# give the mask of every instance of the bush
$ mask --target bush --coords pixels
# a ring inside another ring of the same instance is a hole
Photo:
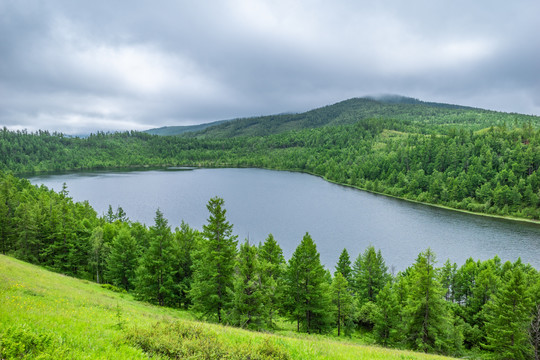
[[[13,326],[6,329],[0,336],[0,357],[2,360],[17,359],[38,359],[42,360],[49,359],[62,359],[67,357],[66,351],[59,346],[58,342],[54,340],[51,334],[47,334],[40,333],[30,328],[25,324]]]
[[[128,343],[139,348],[151,356],[160,356],[172,359],[225,359],[280,360],[286,360],[290,358],[286,351],[278,344],[268,337],[260,344],[249,348],[226,345],[219,339],[216,333],[202,325],[176,321],[178,322],[157,322],[150,328],[131,328],[125,337]]]

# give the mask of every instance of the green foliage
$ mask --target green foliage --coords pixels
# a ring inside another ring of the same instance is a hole
[[[261,275],[267,301],[265,305],[267,325],[268,328],[275,328],[275,319],[278,313],[282,308],[284,293],[283,276],[285,271],[286,265],[282,250],[272,234],[269,234],[264,243],[259,248],[258,254],[262,270]]]
[[[350,286],[353,281],[351,263],[349,255],[347,250],[344,248],[338,260],[338,261],[334,275],[335,277],[339,271],[342,275],[347,281]]]
[[[138,245],[135,239],[131,234],[127,227],[122,227],[117,235],[113,239],[110,245],[110,252],[107,258],[107,267],[106,269],[107,279],[117,286],[123,287],[127,291],[134,288],[135,280],[135,273],[137,266],[139,256]]]
[[[0,333],[0,358],[8,360],[15,359],[38,359],[42,360],[51,359],[66,359],[70,358],[68,352],[61,345],[57,339],[55,339],[51,333],[40,333],[33,330],[24,324],[9,327],[2,333]]]
[[[173,277],[175,258],[172,236],[167,220],[164,218],[162,212],[158,209],[154,220],[154,224],[149,230],[149,247],[140,259],[140,263],[136,273],[136,292],[138,297],[142,300],[164,305],[173,303],[174,282]]]
[[[237,246],[236,236],[232,236],[232,226],[226,219],[226,211],[223,207],[224,200],[215,196],[207,203],[207,208],[210,213],[207,224],[203,226],[203,235],[204,239],[200,244],[200,248],[195,251],[193,262],[193,280],[190,294],[193,310],[202,314],[203,317],[210,318],[215,317],[218,323],[222,323],[222,311],[230,301],[233,285],[233,277]]]
[[[369,301],[374,303],[377,295],[390,278],[383,258],[380,250],[376,252],[374,246],[369,246],[364,253],[359,255],[353,266],[352,274],[354,283],[354,289],[358,296],[361,303]]]
[[[527,334],[526,330],[530,323],[532,307],[526,285],[526,276],[520,267],[516,267],[505,274],[505,282],[488,306],[486,310],[487,314],[486,329],[486,343],[484,347],[494,352],[494,357],[498,359],[525,359],[529,358],[531,352],[531,348],[527,338]]]
[[[451,339],[452,330],[450,314],[444,299],[444,291],[438,280],[438,276],[437,271],[434,266],[435,262],[435,255],[429,248],[424,252],[420,253],[410,273],[411,281],[408,291],[407,304],[404,310],[406,325],[406,341],[412,349],[428,352],[447,352],[459,349],[451,349],[456,344],[452,344]]]
[[[233,283],[233,292],[232,296],[230,322],[237,326],[261,330],[266,321],[265,316],[266,311],[265,307],[268,302],[267,296],[269,295],[264,286],[262,273],[264,269],[261,265],[256,247],[252,245],[246,240],[240,247],[236,262],[235,275]]]
[[[349,285],[345,277],[339,272],[337,272],[333,279],[331,287],[331,293],[333,308],[335,322],[337,325],[337,335],[340,336],[342,327],[345,329],[345,334],[350,335],[354,326],[353,322],[354,312],[354,302],[352,294],[351,294]]]
[[[328,312],[330,301],[328,290],[329,285],[326,281],[326,273],[320,262],[320,256],[310,235],[306,233],[290,259],[285,276],[285,307],[288,318],[292,321],[296,321],[298,331],[301,329],[309,333],[314,332],[327,332],[330,320]]]
[[[377,342],[385,346],[386,346],[396,343],[400,336],[400,331],[402,327],[400,315],[401,310],[399,304],[396,292],[392,287],[392,282],[387,282],[384,288],[378,293],[376,300],[378,311],[375,316],[374,321],[374,334]]]

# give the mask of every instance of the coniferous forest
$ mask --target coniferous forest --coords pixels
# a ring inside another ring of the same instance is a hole
[[[117,291],[132,292],[138,299],[162,306],[190,309],[204,320],[267,332],[289,323],[299,332],[347,337],[360,336],[384,346],[451,355],[506,359],[538,359],[540,343],[540,272],[522,261],[503,263],[498,257],[481,261],[472,256],[463,264],[445,262],[429,249],[420,249],[416,262],[397,274],[389,272],[382,253],[370,245],[362,254],[350,254],[344,248],[333,271],[322,266],[314,239],[306,232],[290,259],[285,259],[277,241],[271,234],[262,242],[254,245],[235,236],[233,225],[227,221],[225,201],[218,197],[208,200],[208,221],[202,229],[194,229],[185,223],[173,230],[158,209],[152,226],[131,221],[121,207],[99,216],[87,202],[73,203],[66,186],[59,193],[34,185],[12,174],[52,171],[147,166],[261,167],[309,172],[336,182],[399,197],[476,212],[538,220],[540,216],[540,132],[537,118],[425,103],[377,105],[368,104],[384,108],[375,115],[364,107],[328,107],[307,114],[240,120],[180,136],[159,136],[136,132],[107,134],[99,133],[80,138],[45,132],[32,133],[0,131],[0,252],[75,277],[95,281]]]

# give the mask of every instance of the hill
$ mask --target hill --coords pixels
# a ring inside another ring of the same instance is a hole
[[[0,359],[147,359],[151,356],[161,359],[179,358],[232,359],[382,359],[447,359],[445,357],[359,345],[345,341],[336,341],[322,336],[280,336],[253,332],[195,321],[189,312],[153,306],[133,300],[131,295],[112,291],[97,284],[50,272],[42,268],[0,255]]]
[[[194,132],[203,130],[208,127],[215,126],[224,123],[230,120],[221,120],[219,121],[195,125],[183,126],[168,126],[157,128],[150,129],[142,132],[154,135],[168,136],[179,135],[188,132]]]
[[[232,120],[218,124],[213,124],[199,131],[186,133],[185,136],[194,137],[228,138],[242,136],[264,136],[286,132],[292,130],[299,130],[329,126],[348,125],[363,120],[373,119],[392,120],[396,122],[410,122],[417,125],[427,126],[450,127],[458,125],[477,130],[487,127],[506,124],[530,122],[536,127],[540,126],[540,117],[505,113],[443,103],[426,102],[416,99],[394,95],[386,95],[378,97],[353,98],[333,104],[302,113],[273,115]]]

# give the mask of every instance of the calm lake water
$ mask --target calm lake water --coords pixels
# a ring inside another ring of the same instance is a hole
[[[298,173],[257,169],[196,169],[192,170],[169,170],[118,172],[88,172],[41,176],[28,178],[33,184],[43,184],[59,192],[65,182],[71,197],[76,201],[88,200],[99,214],[105,214],[110,203],[115,211],[120,205],[132,220],[152,225],[156,209],[160,208],[173,228],[180,225],[182,219],[194,228],[201,229],[209,215],[205,205],[211,197],[218,196],[224,199],[228,219],[234,226],[233,231],[241,242],[248,237],[251,243],[262,242],[271,232],[283,249],[285,257],[289,259],[305,233],[309,232],[316,243],[323,263],[332,271],[343,248],[347,248],[353,261],[370,244],[381,250],[388,266],[398,271],[413,264],[419,252],[431,247],[437,255],[439,267],[448,259],[462,265],[468,257],[485,260],[499,254],[503,261],[521,259],[540,270],[540,226],[465,214],[381,196],[329,183],[317,177]]]

